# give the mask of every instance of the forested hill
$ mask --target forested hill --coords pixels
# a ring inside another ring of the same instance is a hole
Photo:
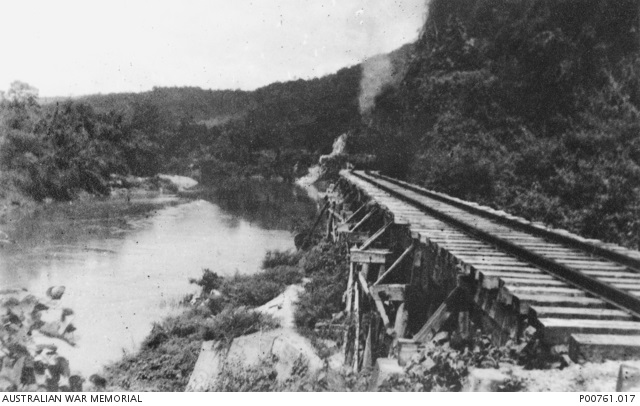
[[[401,86],[387,89],[376,99],[375,120],[369,129],[361,134],[363,147],[383,152],[381,166],[397,176],[467,199],[481,202],[590,236],[638,247],[640,243],[640,58],[639,6],[636,0],[431,0],[429,7],[429,17],[417,42],[413,58]]]
[[[152,91],[137,93],[119,93],[91,95],[79,97],[77,101],[89,104],[102,113],[113,111],[126,113],[130,111],[135,103],[150,103],[157,107],[161,114],[170,117],[174,120],[186,119],[213,125],[221,123],[229,119],[240,117],[248,110],[255,106],[255,99],[251,92],[236,90],[206,90],[196,87],[155,87]]]

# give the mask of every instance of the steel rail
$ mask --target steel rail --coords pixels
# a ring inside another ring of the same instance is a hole
[[[587,275],[579,271],[532,252],[524,248],[478,228],[466,222],[432,208],[416,200],[375,181],[370,175],[365,176],[352,171],[353,175],[367,182],[401,200],[416,207],[422,211],[432,216],[452,225],[481,240],[500,248],[504,251],[536,266],[541,270],[550,274],[581,290],[591,294],[618,308],[630,313],[636,318],[640,318],[640,298]],[[410,190],[403,185],[397,185]]]
[[[617,252],[559,233],[556,231],[537,227],[530,224],[523,223],[515,219],[504,217],[499,214],[488,211],[484,209],[426,189],[377,173],[365,172],[370,176],[378,177],[396,185],[450,205],[454,206],[511,227],[554,242],[571,246],[579,249],[588,253],[617,263],[626,266],[635,272],[640,273],[640,259],[633,258]]]

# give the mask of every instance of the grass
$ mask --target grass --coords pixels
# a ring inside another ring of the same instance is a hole
[[[296,266],[279,265],[273,268],[268,268],[259,273],[251,275],[241,275],[237,274],[231,278],[225,280],[221,286],[221,291],[224,297],[234,306],[259,306],[269,301],[285,291],[287,286],[302,282],[302,275]]]
[[[287,251],[269,250],[265,256],[262,263],[262,269],[274,268],[281,265],[288,266],[297,266],[302,256],[300,252]]]
[[[239,363],[231,364],[222,372],[213,390],[223,392],[311,392],[359,392],[367,390],[368,380],[368,373],[362,373],[357,374],[347,371],[336,371],[330,370],[326,367],[317,374],[308,374],[308,366],[303,358],[298,358],[294,363],[290,378],[283,380],[278,380],[278,375],[275,365],[276,359],[266,359],[257,365],[248,367]]]

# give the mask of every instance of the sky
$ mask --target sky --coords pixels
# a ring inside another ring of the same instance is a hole
[[[390,51],[416,39],[425,15],[425,0],[107,0],[0,0],[0,37],[2,41],[0,64],[0,90],[6,90],[14,80],[24,81],[39,89],[40,96],[76,96],[86,94],[149,90],[155,86],[196,86],[208,89],[254,89],[273,82],[318,77],[360,62],[370,56]]]

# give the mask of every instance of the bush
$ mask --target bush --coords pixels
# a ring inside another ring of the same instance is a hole
[[[234,309],[226,309],[213,317],[206,309],[190,309],[180,316],[168,318],[161,323],[155,324],[151,332],[144,342],[140,351],[136,354],[127,356],[122,360],[106,368],[107,376],[112,388],[143,391],[153,390],[164,391],[183,391],[197,360],[203,340],[213,340],[211,339],[229,341],[238,336],[277,327],[277,323],[271,317],[242,308]]]
[[[330,273],[343,272],[346,268],[346,256],[344,251],[344,247],[323,241],[311,249],[302,259],[300,263],[305,275],[312,275],[316,273],[325,272]]]
[[[273,251],[269,250],[265,256],[262,263],[262,268],[265,269],[270,268],[274,268],[281,265],[288,266],[293,266],[297,265],[300,259],[300,255],[298,252],[284,251],[279,251],[277,250]]]
[[[275,268],[270,268],[258,273],[251,275],[242,275],[236,274],[234,277],[224,280],[220,287],[221,292],[229,304],[233,306],[248,306],[252,307],[259,306],[269,301],[284,292],[287,286],[301,282],[301,275],[297,268],[290,266],[279,266]]]
[[[253,333],[262,330],[268,330],[278,327],[278,323],[270,316],[241,307],[239,308],[230,308],[226,309],[211,319],[205,322],[202,338],[206,341],[211,340],[223,340],[229,342],[236,337]]]
[[[348,274],[346,258],[340,246],[327,243],[321,243],[310,250],[301,261],[304,272],[312,278],[305,286],[305,290],[299,297],[294,316],[296,326],[301,329],[313,329],[318,320],[330,319],[333,314],[342,310],[342,296],[346,289]]]
[[[219,289],[223,281],[223,278],[214,272],[209,269],[203,269],[203,276],[199,279],[190,278],[189,281],[190,283],[198,285],[202,288],[202,293],[207,295],[213,290]]]

